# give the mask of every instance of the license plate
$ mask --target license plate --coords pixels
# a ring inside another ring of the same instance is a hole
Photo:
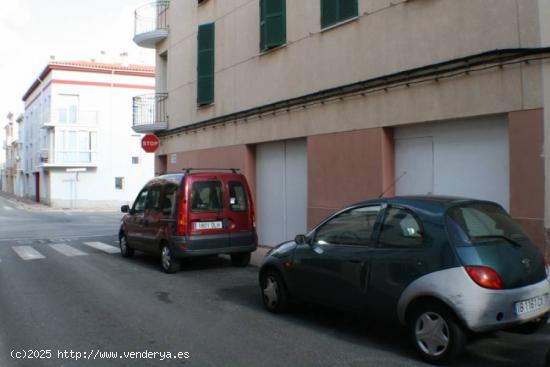
[[[516,315],[520,315],[528,313],[534,312],[541,309],[546,306],[546,302],[547,296],[545,295],[543,296],[539,296],[531,298],[526,300],[520,301],[515,303],[515,311]]]
[[[194,224],[194,228],[197,230],[219,229],[222,229],[222,222],[220,221],[214,221],[212,222],[195,222]]]

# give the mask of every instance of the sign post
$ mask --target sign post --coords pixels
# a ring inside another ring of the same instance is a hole
[[[148,153],[153,153],[158,149],[160,145],[160,141],[156,135],[152,134],[147,134],[142,138],[141,143],[141,145],[144,151]]]

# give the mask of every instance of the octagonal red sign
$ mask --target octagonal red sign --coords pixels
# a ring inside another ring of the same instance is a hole
[[[144,151],[148,152],[149,153],[153,153],[157,150],[160,145],[160,141],[156,135],[152,134],[146,134],[142,139],[141,141],[141,145]]]

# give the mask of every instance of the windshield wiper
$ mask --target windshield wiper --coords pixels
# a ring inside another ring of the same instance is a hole
[[[506,236],[502,235],[481,235],[483,236],[478,236],[470,237],[474,240],[483,239],[501,239],[505,240],[511,244],[517,247],[521,247],[522,246],[521,243],[518,242]]]

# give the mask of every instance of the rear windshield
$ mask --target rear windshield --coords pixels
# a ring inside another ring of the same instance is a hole
[[[523,241],[528,239],[522,230],[502,208],[496,205],[487,203],[473,203],[465,205],[454,207],[448,210],[446,221],[448,232],[453,242],[457,245],[473,245],[491,242],[499,242],[516,244],[517,241]]]
[[[223,210],[222,202],[222,187],[220,181],[199,181],[192,184],[191,197],[191,207],[192,211],[219,211]]]

